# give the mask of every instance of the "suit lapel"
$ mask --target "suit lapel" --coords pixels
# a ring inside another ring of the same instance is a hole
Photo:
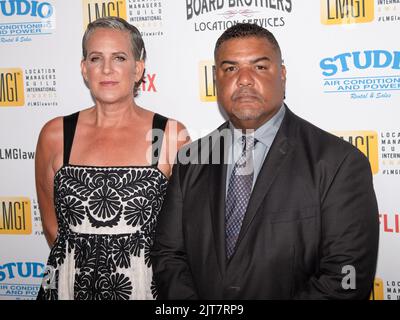
[[[245,216],[243,220],[241,229],[236,246],[238,247],[242,239],[245,235],[264,198],[268,193],[275,179],[278,175],[284,163],[285,159],[287,159],[293,148],[293,146],[288,137],[290,131],[294,129],[291,124],[292,114],[289,109],[286,109],[286,113],[281,125],[260,171],[255,184],[248,206]]]
[[[208,188],[210,201],[210,211],[217,257],[222,277],[225,273],[226,257],[225,250],[225,213],[226,183],[227,165],[225,164],[227,157],[226,153],[228,149],[226,142],[230,138],[224,135],[224,139],[218,138],[216,139],[217,143],[212,147],[212,151],[210,152],[209,165],[209,184]],[[218,132],[228,133],[228,122],[219,128]],[[212,155],[219,154],[220,157],[218,163],[212,162]]]

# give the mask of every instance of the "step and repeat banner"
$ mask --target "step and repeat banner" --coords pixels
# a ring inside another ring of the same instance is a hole
[[[37,138],[41,128],[50,119],[92,106],[93,102],[80,74],[81,39],[87,24],[97,18],[108,15],[119,16],[138,27],[143,36],[148,54],[144,82],[137,101],[142,106],[185,123],[193,139],[203,136],[221,124],[224,119],[216,102],[213,59],[215,41],[225,29],[238,22],[256,23],[272,31],[280,43],[287,72],[286,103],[294,112],[320,127],[339,136],[359,148],[370,160],[379,207],[380,219],[380,241],[378,267],[372,299],[400,300],[400,196],[400,125],[400,1],[387,0],[77,0],[0,0],[0,299],[34,299],[37,294],[49,252],[43,233],[34,180],[34,161]]]

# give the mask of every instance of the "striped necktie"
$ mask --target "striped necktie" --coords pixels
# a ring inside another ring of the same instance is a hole
[[[231,176],[229,180],[228,190],[225,209],[225,235],[226,253],[228,260],[230,259],[235,250],[236,242],[238,238],[242,223],[245,214],[252,189],[254,172],[253,153],[255,142],[254,136],[242,136],[242,141],[243,149],[240,157],[234,165]]]

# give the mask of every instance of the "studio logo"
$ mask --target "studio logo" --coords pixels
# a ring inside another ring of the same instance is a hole
[[[373,21],[374,17],[374,0],[320,0],[321,10],[321,23],[326,25],[347,24],[362,23],[369,22]]]
[[[47,35],[52,34],[56,23],[55,16],[55,6],[51,3],[55,0],[42,1],[28,0],[2,0],[0,3],[0,44],[17,44],[30,41],[38,37],[30,37],[33,35]]]
[[[6,234],[27,235],[32,233],[31,208],[31,202],[29,198],[25,197],[0,197],[0,234]]]
[[[214,61],[210,60],[205,61],[200,61],[199,66],[199,80],[200,100],[204,102],[216,102],[216,91],[215,72],[215,68]]]
[[[339,72],[343,73],[354,70],[377,69],[400,70],[400,51],[376,50],[367,50],[363,51],[347,52],[330,57],[321,59],[320,64],[323,76],[334,76]]]
[[[2,0],[4,1],[0,1],[0,13],[4,16],[8,17],[9,16],[20,16],[35,17],[39,17],[43,19],[49,19],[53,14],[54,10],[52,5],[48,2],[27,0],[10,0],[6,1]]]
[[[372,291],[371,290],[370,300],[384,300],[384,291],[383,280],[379,278],[375,278]]]
[[[38,281],[44,277],[45,265],[38,262],[26,261],[28,262],[14,262],[0,263],[0,297],[8,297],[28,299],[35,299],[40,288]]]
[[[372,173],[374,174],[378,173],[379,169],[378,154],[378,142],[377,133],[373,131],[335,131],[334,134],[358,148],[369,160],[371,167]]]
[[[0,264],[0,283],[6,281],[12,280],[18,277],[21,278],[42,278],[44,274],[45,266],[44,264],[36,262],[8,262],[10,263]]]
[[[125,0],[83,0],[83,17],[84,21],[83,26],[86,30],[87,25],[97,19],[108,16],[114,16],[122,18],[127,20],[126,5]]]
[[[350,93],[351,99],[384,99],[391,98],[394,92],[400,90],[400,51],[392,51],[380,49],[370,50],[347,52],[342,53],[321,59],[319,64],[323,78],[323,93]]]
[[[22,69],[18,68],[0,68],[0,107],[7,107],[24,106],[25,100],[24,95],[23,74]]]

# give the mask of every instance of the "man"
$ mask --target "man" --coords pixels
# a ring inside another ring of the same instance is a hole
[[[215,58],[218,101],[230,119],[209,136],[189,145],[179,153],[169,185],[163,209],[159,216],[154,247],[151,256],[160,299],[366,299],[372,287],[378,251],[378,213],[369,162],[364,155],[351,145],[303,120],[291,112],[283,102],[285,95],[286,70],[283,65],[279,45],[270,32],[256,25],[248,24],[237,24],[224,32],[217,42],[214,53]]]

